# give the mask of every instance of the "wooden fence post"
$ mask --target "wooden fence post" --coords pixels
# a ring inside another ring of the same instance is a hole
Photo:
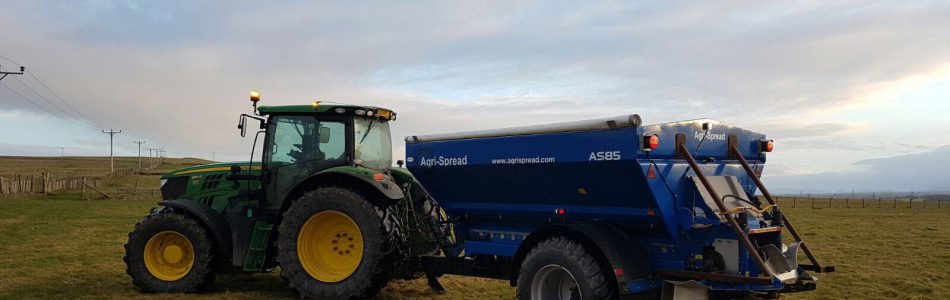
[[[49,184],[49,174],[48,172],[44,172],[43,175],[43,194],[46,195],[48,194]]]
[[[81,180],[81,197],[84,201],[86,199],[85,195],[86,187],[86,178],[84,175]]]
[[[0,176],[0,194],[2,194],[6,193],[5,185],[4,184],[4,180],[2,176]]]
[[[895,197],[894,200],[894,204],[893,208],[897,208],[897,197]]]
[[[866,208],[865,206],[865,202],[866,198],[862,198],[862,208]]]

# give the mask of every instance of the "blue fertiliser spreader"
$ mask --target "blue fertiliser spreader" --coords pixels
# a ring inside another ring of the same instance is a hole
[[[443,209],[454,234],[451,243],[444,247],[445,257],[423,261],[431,275],[458,274],[507,279],[519,287],[519,298],[546,299],[569,295],[589,299],[661,294],[665,297],[688,297],[692,292],[706,295],[793,292],[814,289],[815,277],[808,272],[831,272],[834,267],[821,267],[758,179],[772,145],[765,135],[710,120],[697,120],[642,126],[639,115],[462,133],[411,136],[406,138],[406,166]],[[812,263],[799,265],[796,258],[800,248]],[[792,234],[791,244],[783,243],[782,230]]]

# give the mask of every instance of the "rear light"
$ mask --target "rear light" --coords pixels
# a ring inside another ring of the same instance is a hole
[[[555,210],[555,214],[558,215],[564,215],[566,214],[566,210],[562,208],[558,208]]]
[[[642,150],[648,152],[657,149],[659,145],[659,139],[657,135],[653,134],[654,135],[647,135],[643,136],[642,145]]]
[[[773,140],[762,140],[760,143],[760,151],[763,152],[772,152],[774,145]]]

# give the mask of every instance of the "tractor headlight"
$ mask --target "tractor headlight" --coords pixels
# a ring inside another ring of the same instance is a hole
[[[164,186],[167,182],[169,180],[165,179],[160,179],[160,187],[164,187]]]

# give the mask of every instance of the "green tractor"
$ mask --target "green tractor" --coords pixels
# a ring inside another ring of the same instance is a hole
[[[392,167],[390,123],[396,119],[396,113],[385,108],[314,102],[310,105],[256,107],[261,95],[254,90],[251,96],[256,115],[241,114],[238,127],[243,138],[250,124],[259,123],[254,139],[255,150],[262,134],[263,156],[255,163],[253,152],[248,162],[211,164],[172,171],[161,178],[163,200],[129,232],[124,261],[135,286],[146,292],[198,292],[212,284],[217,274],[233,272],[270,272],[279,266],[281,275],[302,298],[341,299],[373,297],[393,278],[412,276],[412,257],[437,251],[441,242],[432,238],[437,226],[431,217],[443,215],[406,169]]]

